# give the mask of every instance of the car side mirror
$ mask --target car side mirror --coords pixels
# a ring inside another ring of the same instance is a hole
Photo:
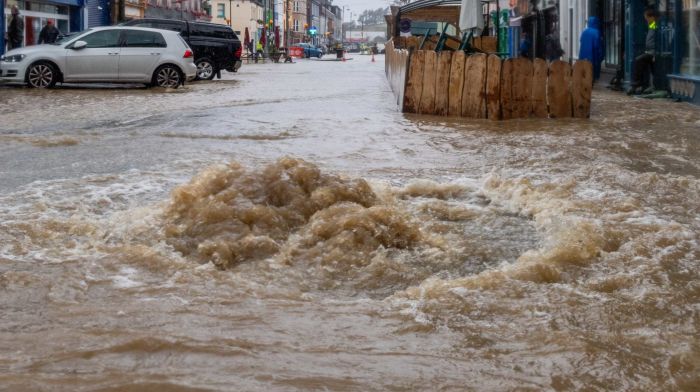
[[[80,41],[76,41],[72,46],[71,49],[75,50],[79,50],[84,48],[87,46],[87,42],[79,40]]]

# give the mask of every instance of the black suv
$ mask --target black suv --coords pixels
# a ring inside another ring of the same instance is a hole
[[[146,18],[127,21],[122,25],[154,28],[178,31],[187,42],[194,52],[195,63],[197,67],[197,78],[211,80],[217,72],[223,69],[235,73],[240,67],[242,63],[240,59],[242,52],[242,44],[230,26],[203,22],[194,22],[178,20]]]

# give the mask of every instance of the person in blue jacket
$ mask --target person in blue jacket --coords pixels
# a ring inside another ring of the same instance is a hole
[[[600,79],[601,67],[602,62],[604,59],[604,46],[600,29],[599,19],[595,16],[591,16],[588,21],[588,26],[582,33],[580,39],[580,44],[579,59],[584,59],[589,61],[593,64],[594,80]]]

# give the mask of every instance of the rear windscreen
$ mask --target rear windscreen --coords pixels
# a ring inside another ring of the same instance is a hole
[[[192,23],[190,26],[192,35],[214,38],[234,40],[238,39],[233,31],[230,27],[222,26],[214,26],[206,24],[202,24]]]

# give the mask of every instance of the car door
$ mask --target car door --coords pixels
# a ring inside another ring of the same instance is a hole
[[[109,29],[96,31],[80,38],[76,41],[85,41],[88,45],[79,49],[73,49],[73,44],[69,45],[66,50],[66,71],[64,74],[64,81],[118,81],[118,69],[120,49],[120,29]]]
[[[150,81],[153,73],[163,53],[167,46],[164,38],[160,32],[132,29],[128,29],[123,31],[122,40],[123,45],[119,57],[119,80],[123,81],[146,82]]]

